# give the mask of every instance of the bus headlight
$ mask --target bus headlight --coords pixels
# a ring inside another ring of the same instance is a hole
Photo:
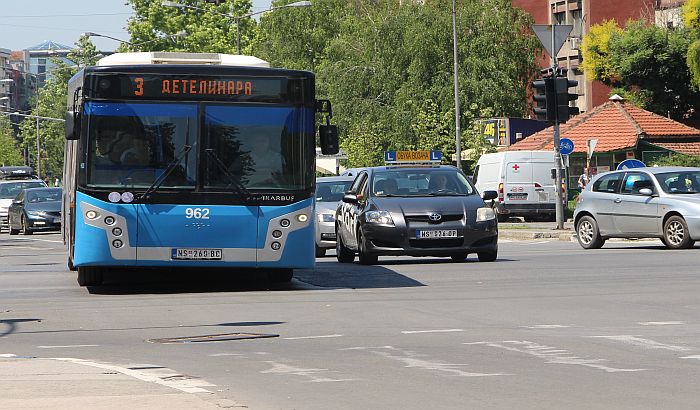
[[[305,214],[300,214],[296,217],[298,221],[303,223],[307,221],[308,220],[308,216]]]
[[[497,217],[496,216],[492,208],[488,207],[477,208],[476,222],[484,222],[495,219]]]
[[[85,214],[86,218],[93,220],[99,217],[99,215],[96,211],[92,210],[88,210]]]

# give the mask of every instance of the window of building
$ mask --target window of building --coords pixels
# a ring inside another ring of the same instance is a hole
[[[556,24],[564,24],[566,21],[565,13],[563,12],[559,12],[557,13],[553,13],[553,23]]]

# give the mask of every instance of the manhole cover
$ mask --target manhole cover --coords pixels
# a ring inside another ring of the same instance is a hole
[[[244,333],[230,333],[226,334],[219,334],[171,338],[153,339],[147,340],[152,343],[160,343],[164,344],[175,343],[192,343],[211,342],[226,341],[263,338],[270,338],[279,337],[279,334],[266,334]]]

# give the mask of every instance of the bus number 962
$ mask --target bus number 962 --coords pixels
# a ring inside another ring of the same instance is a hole
[[[209,215],[210,211],[208,208],[186,208],[185,213],[186,218],[189,219],[209,219]]]

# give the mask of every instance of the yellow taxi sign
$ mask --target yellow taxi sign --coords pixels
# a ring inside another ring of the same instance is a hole
[[[440,162],[442,157],[441,151],[423,150],[416,151],[389,151],[385,152],[385,163],[404,163],[408,162],[415,163],[429,163]]]

